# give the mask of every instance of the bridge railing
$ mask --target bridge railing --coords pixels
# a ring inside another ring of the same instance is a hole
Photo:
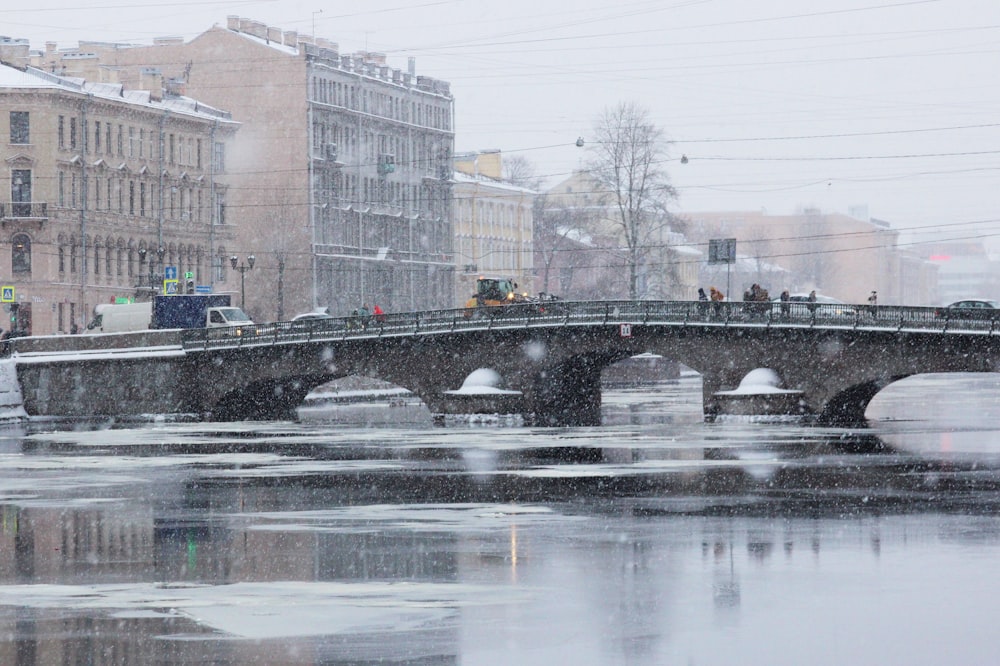
[[[760,326],[930,330],[1000,334],[1000,319],[988,311],[977,317],[959,314],[941,308],[793,302],[717,302],[644,300],[640,301],[548,301],[484,308],[395,313],[379,315],[280,322],[236,328],[195,329],[182,332],[182,343],[185,349],[210,349],[432,333],[443,333],[476,329],[500,329],[605,324],[668,324],[710,326]]]

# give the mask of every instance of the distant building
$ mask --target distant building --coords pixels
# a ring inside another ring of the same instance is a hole
[[[732,270],[732,291],[738,296],[753,283],[760,284],[776,295],[786,288],[793,292],[807,292],[813,290],[851,303],[864,303],[872,290],[877,290],[880,304],[926,305],[934,302],[937,292],[937,267],[898,245],[898,233],[886,222],[874,219],[862,220],[840,214],[822,214],[819,210],[807,209],[798,215],[770,215],[764,212],[744,211],[686,213],[686,234],[690,242],[707,249],[710,240],[735,238],[739,266],[720,264],[702,267],[703,280],[724,283],[728,272]]]
[[[533,232],[533,210],[536,191],[502,181],[501,157],[500,150],[456,155],[453,194],[453,208],[457,272],[455,301],[456,307],[466,301],[474,290],[476,278],[481,275],[513,278],[521,290],[534,295]]]
[[[416,74],[412,59],[406,71],[388,66],[384,55],[373,53],[343,54],[333,42],[231,15],[225,27],[214,27],[188,42],[175,39],[156,40],[152,46],[83,42],[72,52],[45,51],[38,62],[47,69],[70,72],[87,67],[110,78],[139,83],[153,71],[179,90],[230,112],[242,125],[229,161],[233,184],[226,203],[237,232],[236,256],[256,255],[255,268],[245,276],[249,310],[258,320],[287,319],[298,312],[324,306],[334,314],[345,314],[365,302],[377,303],[387,310],[415,310],[453,306],[455,262],[452,251],[451,183],[454,134],[452,97],[448,83]]]
[[[576,171],[570,176],[545,192],[541,223],[536,218],[535,264],[542,283],[559,284],[551,290],[567,299],[612,299],[629,298],[629,263],[623,232],[607,189],[586,171]],[[684,233],[672,228],[672,218],[666,217],[652,227],[638,267],[638,293],[642,299],[692,300],[697,297],[699,263],[703,252],[689,245]]]
[[[0,194],[0,249],[0,270],[5,288],[11,286],[17,327],[37,335],[65,332],[86,326],[96,304],[131,298],[149,299],[154,290],[163,290],[164,266],[175,267],[180,288],[185,289],[187,273],[194,284],[220,292],[231,292],[234,285],[226,267],[235,229],[225,207],[228,189],[225,173],[227,152],[239,125],[228,114],[191,98],[154,89],[145,92],[115,84],[58,76],[31,67],[27,41],[5,39],[0,42],[0,131],[10,187]]]
[[[923,258],[938,267],[938,297],[928,304],[947,304],[958,300],[972,298],[985,298],[1000,300],[1000,262],[990,256],[981,242],[942,242],[940,243],[922,243],[917,246]]]

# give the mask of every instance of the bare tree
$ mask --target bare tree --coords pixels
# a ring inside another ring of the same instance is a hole
[[[635,299],[639,297],[639,276],[650,250],[659,246],[661,233],[669,224],[670,217],[664,214],[667,202],[677,195],[661,165],[665,160],[668,143],[663,136],[663,132],[650,121],[648,111],[634,103],[620,103],[615,107],[605,109],[596,121],[594,129],[596,141],[589,166],[591,173],[607,190],[607,204],[614,212],[611,220],[622,236],[627,256],[629,297]]]
[[[527,158],[521,155],[517,155],[509,157],[505,157],[502,164],[503,179],[508,182],[514,185],[531,189],[537,190],[541,189],[542,180],[537,174],[535,165]]]
[[[581,263],[580,242],[590,225],[590,220],[587,212],[578,208],[555,202],[552,196],[540,195],[535,198],[533,217],[534,224],[533,238],[536,260],[535,268],[541,272],[541,287],[539,291],[552,293],[553,271],[571,271]],[[566,285],[560,284],[559,289],[563,289]]]

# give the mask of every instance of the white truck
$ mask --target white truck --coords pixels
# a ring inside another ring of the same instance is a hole
[[[94,318],[87,326],[88,333],[116,333],[156,329],[179,328],[211,328],[238,327],[237,335],[243,326],[251,326],[255,323],[238,307],[231,306],[229,295],[199,295],[155,296],[153,302],[142,302],[119,304],[100,304],[95,307]]]
[[[94,309],[94,317],[87,327],[87,331],[95,333],[115,333],[146,330],[151,327],[152,309],[152,302],[134,302],[136,303],[112,304],[98,304]]]

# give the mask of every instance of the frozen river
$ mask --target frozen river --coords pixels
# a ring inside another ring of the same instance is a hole
[[[614,664],[991,664],[1000,662],[993,621],[1000,606],[1000,375],[912,378],[882,393],[869,409],[872,429],[858,431],[725,419],[708,425],[700,419],[700,382],[694,376],[650,390],[606,392],[603,428],[535,429],[504,421],[435,425],[423,406],[403,401],[304,409],[299,423],[165,424],[68,431],[8,431],[1,443],[0,663],[7,664]]]

